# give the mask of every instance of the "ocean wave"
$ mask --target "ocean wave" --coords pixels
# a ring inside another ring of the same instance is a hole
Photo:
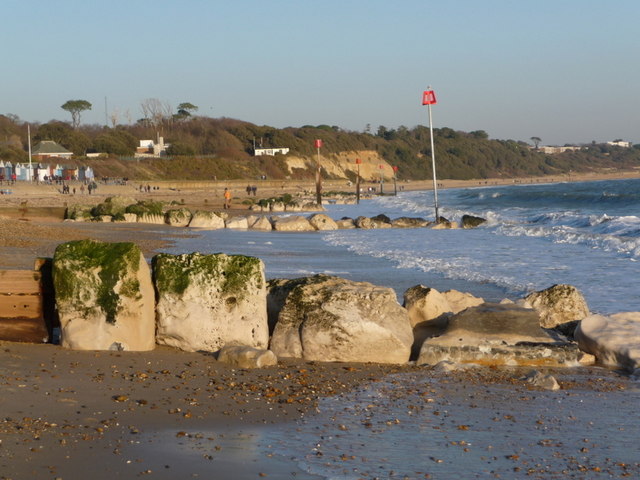
[[[582,245],[632,257],[638,257],[640,254],[640,238],[620,235],[620,229],[615,230],[617,234],[584,231],[568,225],[550,226],[510,225],[502,224],[495,232],[510,237],[524,236],[531,237],[547,238],[554,243],[561,244],[565,244]]]
[[[324,241],[333,246],[347,247],[349,251],[358,255],[385,259],[391,262],[396,268],[417,270],[427,273],[436,273],[450,279],[485,284],[491,284],[512,292],[526,292],[533,288],[532,283],[521,283],[513,276],[497,273],[486,268],[486,264],[481,260],[476,260],[464,254],[451,255],[444,258],[440,256],[431,256],[417,249],[409,248],[405,243],[388,248],[384,241],[372,242],[368,239],[357,238],[352,235],[343,235],[336,233],[325,236]]]

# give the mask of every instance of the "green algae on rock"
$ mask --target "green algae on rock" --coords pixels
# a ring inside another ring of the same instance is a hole
[[[159,254],[152,258],[154,281],[157,294],[157,342],[187,351],[217,351],[225,345],[245,345],[257,348],[265,348],[268,344],[268,331],[266,301],[266,283],[264,279],[264,265],[259,258],[236,255],[191,253],[180,255]]]
[[[127,269],[138,270],[139,257],[141,253],[139,247],[132,243],[106,243],[89,240],[78,240],[59,245],[56,249],[54,256],[53,278],[56,297],[62,300],[89,300],[88,293],[83,287],[90,285],[97,290],[96,305],[84,305],[88,309],[99,307],[105,312],[107,322],[114,323],[119,306],[119,296],[123,295],[131,298],[137,298],[140,294],[140,286],[138,281],[134,279],[125,279],[116,292],[116,285],[121,280],[119,272]],[[97,276],[87,274],[91,272],[96,272]],[[86,276],[83,283],[82,276]]]
[[[56,301],[58,307],[63,335],[63,345],[80,349],[107,349],[117,342],[119,349],[146,350],[154,347],[154,298],[150,272],[139,247],[132,243],[107,243],[90,240],[80,240],[62,244],[57,247],[54,255],[52,272]]]
[[[261,260],[255,257],[219,254],[206,255],[197,253],[179,255],[159,254],[152,258],[152,264],[156,289],[160,292],[179,294],[184,292],[195,277],[201,277],[206,281],[211,282],[219,288],[220,293],[229,293],[233,292],[241,295],[243,286],[253,280],[258,288],[263,288],[263,277],[259,274],[260,270]]]

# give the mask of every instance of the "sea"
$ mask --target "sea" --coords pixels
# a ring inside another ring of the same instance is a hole
[[[572,183],[538,183],[439,190],[439,214],[454,222],[466,214],[487,218],[487,222],[474,229],[435,230],[426,228],[406,229],[350,230],[298,233],[216,230],[177,240],[170,253],[202,252],[253,255],[264,260],[267,278],[291,278],[323,273],[394,288],[401,303],[405,289],[420,284],[442,291],[455,289],[483,297],[487,301],[514,300],[556,284],[570,284],[582,291],[591,311],[605,315],[640,309],[640,179]],[[494,385],[470,388],[464,399],[449,397],[441,380],[414,372],[378,379],[365,388],[319,401],[318,410],[294,423],[241,432],[251,438],[251,456],[276,458],[296,466],[300,478],[347,480],[367,479],[476,478],[619,478],[640,476],[640,418],[637,413],[640,387],[602,393],[593,389],[551,392],[522,390],[514,395],[514,385]],[[378,215],[435,218],[433,191],[400,191],[396,196],[381,196],[362,201],[359,205],[326,205],[327,213],[334,218]],[[519,400],[506,406],[504,401]]]
[[[292,278],[324,273],[395,288],[400,301],[406,289],[419,284],[441,291],[455,289],[483,297],[487,301],[514,300],[559,283],[573,285],[583,294],[592,312],[603,314],[640,310],[640,179],[629,179],[573,183],[541,183],[438,190],[439,215],[458,223],[465,214],[487,218],[487,223],[473,229],[434,230],[426,228],[404,229],[345,230],[300,233],[227,230],[203,231],[193,238],[180,238],[168,253],[187,253],[191,252],[239,254],[256,256],[264,260],[267,278]],[[391,218],[406,216],[434,220],[434,196],[432,191],[401,191],[395,196],[380,196],[361,201],[359,205],[326,205],[328,215],[334,218],[385,215]]]

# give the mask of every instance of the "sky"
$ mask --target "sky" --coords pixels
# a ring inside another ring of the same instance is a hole
[[[640,34],[638,28],[640,0],[349,0],[75,0],[0,0],[2,67],[0,71],[0,114],[12,114],[27,122],[70,121],[70,114],[60,108],[68,100],[88,100],[93,108],[82,113],[82,124],[110,124],[112,115],[125,124],[143,118],[141,103],[155,98],[175,111],[183,101],[198,106],[197,114],[210,117],[227,117],[279,128],[326,124],[353,131],[404,126],[428,125],[428,108],[421,105],[422,92],[430,87],[435,91],[438,103],[432,107],[433,125],[464,131],[485,130],[491,138],[530,141],[539,136],[542,145],[561,145],[621,139],[640,144]]]

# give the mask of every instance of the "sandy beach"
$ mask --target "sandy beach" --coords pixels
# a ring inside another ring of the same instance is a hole
[[[341,396],[394,374],[427,375],[438,380],[437,386],[426,384],[409,392],[400,385],[389,394],[390,401],[401,403],[403,397],[424,398],[425,404],[414,408],[426,409],[429,402],[440,406],[437,411],[481,408],[501,419],[517,419],[530,399],[548,396],[550,402],[586,400],[582,411],[597,417],[599,411],[619,408],[611,394],[637,392],[637,382],[612,370],[585,367],[551,371],[563,388],[557,393],[543,392],[522,380],[522,369],[484,369],[444,374],[423,367],[281,361],[278,366],[255,370],[236,369],[217,362],[212,354],[183,352],[161,346],[150,352],[86,352],[66,350],[56,345],[0,342],[0,479],[73,479],[88,476],[97,480],[115,478],[309,479],[319,478],[304,472],[275,447],[271,451],[255,450],[253,433],[274,424],[296,430],[296,420],[315,416],[322,398]],[[74,204],[97,204],[113,194],[176,203],[191,209],[222,210],[224,187],[234,192],[231,214],[247,213],[246,181],[227,182],[156,182],[149,193],[141,193],[138,182],[125,185],[100,185],[96,194],[61,194],[56,186],[19,184],[1,187],[12,193],[0,196],[0,269],[30,269],[37,257],[51,257],[58,243],[87,237],[105,241],[135,241],[147,257],[171,244],[172,236],[192,235],[184,229],[150,225],[62,222],[64,208]],[[612,478],[640,476],[640,463],[589,460],[588,448],[594,451],[604,446],[571,435],[573,419],[560,416],[552,421],[568,432],[564,448],[575,451],[575,456],[560,453],[553,462],[541,467],[514,448],[490,452],[491,461],[513,463],[514,478],[599,478],[600,471]],[[634,172],[552,178],[454,181],[442,180],[443,188],[503,184],[593,180],[638,177]],[[310,182],[258,182],[257,198],[315,190]],[[484,428],[481,424],[471,427],[453,418],[438,425],[458,439],[467,429]],[[540,417],[523,417],[521,431],[541,428]],[[430,182],[398,182],[406,191],[432,188]],[[347,182],[325,182],[324,191],[349,191]],[[430,464],[409,478],[449,478],[429,473]],[[349,463],[352,453],[347,451],[330,461]],[[333,436],[349,425],[337,424],[326,427]],[[439,456],[455,458],[458,453],[444,449]],[[376,420],[389,422],[382,412]],[[491,449],[489,444],[469,447]],[[607,422],[602,416],[595,423]]]

